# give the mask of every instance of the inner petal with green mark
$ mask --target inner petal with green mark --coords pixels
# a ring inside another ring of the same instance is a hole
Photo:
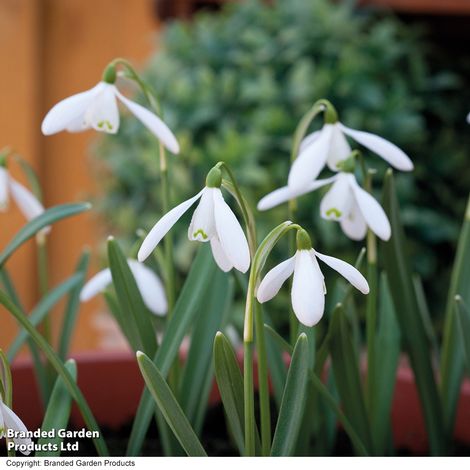
[[[100,129],[103,129],[105,126],[109,131],[113,130],[113,126],[110,122],[109,120],[101,120],[103,121],[99,121],[97,125]]]
[[[339,209],[332,207],[334,208],[331,208],[326,211],[326,215],[329,217],[337,217],[337,218],[341,217],[342,213]]]
[[[207,240],[208,239],[208,235],[205,233],[203,229],[199,229],[193,233],[193,238],[195,239],[199,239],[199,236],[202,237],[203,240]]]

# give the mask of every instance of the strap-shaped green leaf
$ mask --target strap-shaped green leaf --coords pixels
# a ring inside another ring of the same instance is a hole
[[[337,388],[343,405],[344,411],[354,429],[363,443],[366,449],[371,449],[371,437],[358,364],[356,359],[358,356],[353,344],[351,337],[351,331],[342,304],[337,304],[333,314],[331,329],[331,335],[329,341],[329,346],[332,359],[333,371]]]
[[[0,255],[0,268],[8,259],[21,245],[34,236],[43,228],[65,218],[79,214],[91,208],[90,203],[74,203],[55,206],[47,210],[37,217],[28,222],[25,226],[20,229],[14,237],[8,244]]]
[[[175,359],[184,336],[193,325],[207,295],[211,295],[211,284],[217,267],[212,259],[210,248],[205,244],[200,248],[179,296],[163,339],[155,357],[154,361],[163,376],[167,375],[172,364]],[[144,389],[133,425],[126,455],[134,456],[139,454],[155,408],[154,403],[148,391]]]
[[[167,383],[158,369],[152,361],[143,352],[137,352],[137,361],[145,382],[162,414],[188,456],[207,456],[203,447]]]
[[[229,428],[241,455],[244,453],[244,408],[243,399],[244,391],[242,374],[239,368],[235,353],[230,343],[222,333],[218,332],[215,336],[213,348],[214,365],[215,375],[225,412]]]
[[[80,274],[75,274],[55,288],[46,294],[32,311],[28,318],[32,325],[35,326],[39,325],[44,319],[56,303],[61,300],[62,297],[78,285],[83,278]],[[12,362],[29,336],[27,332],[23,328],[13,342],[8,352],[7,356],[9,361]]]
[[[79,297],[85,280],[90,258],[90,254],[88,250],[85,250],[80,258],[76,267],[75,273],[81,276],[81,280],[71,291],[65,308],[60,336],[59,339],[59,345],[58,352],[60,356],[64,361],[67,357],[78,312],[79,311],[80,301]]]
[[[287,376],[286,384],[280,409],[277,423],[273,439],[271,453],[272,456],[289,456],[293,453],[302,421],[302,415],[304,408],[306,396],[306,391],[309,369],[309,352],[307,336],[303,332],[298,338],[292,356],[291,362]]]
[[[233,292],[233,281],[228,274],[218,270],[215,274],[212,286],[212,294],[208,300],[207,306],[202,312],[192,332],[191,344],[182,376],[179,396],[182,408],[198,435],[203,425],[204,412],[207,408],[209,395],[213,380],[212,355],[212,341],[217,331],[223,327],[225,318],[227,317],[228,309],[232,302]]]
[[[400,332],[386,276],[383,272],[380,279],[378,311],[378,328],[375,340],[376,368],[374,376],[375,380],[372,389],[374,395],[370,401],[371,405],[370,416],[372,436],[375,453],[379,455],[386,455],[391,436],[391,428],[390,415],[396,379],[396,375],[400,352]]]
[[[441,391],[447,434],[452,437],[457,407],[464,370],[464,354],[458,325],[454,314],[455,304],[455,296],[460,295],[467,306],[470,304],[470,198],[469,198],[459,239],[456,256],[454,262],[448,296],[445,317],[444,335],[443,339],[440,368],[441,376]]]
[[[0,302],[13,316],[30,335],[32,339],[44,354],[59,376],[61,376],[66,386],[76,403],[82,415],[86,425],[90,431],[97,431],[101,437],[93,440],[95,446],[99,455],[104,456],[109,455],[108,450],[97,423],[81,391],[77,386],[74,380],[58,356],[45,339],[36,329],[29,320],[19,309],[4,292],[0,290]]]
[[[38,442],[41,446],[50,445],[51,450],[47,451],[37,451],[35,456],[47,457],[60,456],[61,452],[61,443],[64,440],[57,435],[57,430],[62,429],[66,429],[69,421],[72,403],[72,397],[63,381],[62,377],[59,376],[55,382],[47,408],[42,425],[40,430],[48,432],[52,430],[56,432],[55,438],[40,438]],[[65,366],[75,383],[77,379],[77,369],[75,361],[72,359],[65,362]]]
[[[455,296],[455,313],[459,327],[461,335],[462,348],[464,353],[465,362],[467,370],[470,371],[470,311],[460,295]]]
[[[108,241],[108,260],[114,286],[122,315],[123,324],[126,331],[130,330],[129,336],[137,337],[139,341],[139,349],[152,356],[154,355],[157,348],[156,333],[151,322],[150,313],[144,303],[134,277],[129,267],[127,260],[115,239],[111,238]]]
[[[432,455],[440,455],[445,454],[447,445],[442,409],[429,351],[429,345],[415,291],[407,252],[404,232],[400,218],[399,207],[394,184],[393,174],[391,170],[386,173],[383,195],[383,205],[391,224],[392,230],[392,238],[387,242],[381,242],[384,263],[399,325],[414,373],[428,433],[430,447]]]

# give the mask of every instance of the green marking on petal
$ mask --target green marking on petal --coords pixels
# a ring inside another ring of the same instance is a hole
[[[201,229],[198,229],[197,231],[193,233],[193,237],[196,238],[197,238],[198,235],[201,235],[204,240],[208,239],[208,235]]]
[[[342,214],[342,212],[336,208],[331,208],[326,211],[326,215],[329,217],[332,216],[336,217],[340,217]]]
[[[99,121],[97,124],[98,128],[103,129],[106,125],[106,128],[110,131],[113,129],[113,125],[107,120],[102,120],[104,121]]]

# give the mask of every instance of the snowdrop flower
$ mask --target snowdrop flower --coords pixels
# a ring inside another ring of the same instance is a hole
[[[44,212],[44,207],[32,192],[13,178],[9,173],[5,166],[0,161],[0,211],[4,212],[8,209],[10,196],[11,195],[17,206],[28,221],[35,218]],[[49,226],[42,229],[39,233],[42,234],[47,234],[50,230]]]
[[[233,267],[244,273],[248,270],[250,263],[250,256],[248,243],[242,228],[233,212],[224,200],[221,190],[222,174],[218,168],[214,168],[207,174],[206,185],[198,194],[177,206],[162,217],[155,225],[144,240],[138,254],[138,260],[143,261],[148,257],[165,235],[186,211],[198,200],[200,201],[193,215],[188,231],[188,239],[210,243],[213,256],[218,266],[225,272],[230,271]]]
[[[319,175],[326,163],[332,171],[337,171],[342,162],[348,158],[351,153],[351,148],[346,139],[345,134],[360,144],[377,154],[391,165],[401,171],[413,171],[413,163],[405,153],[394,144],[379,136],[370,133],[349,128],[338,121],[333,123],[325,123],[321,130],[308,135],[301,143],[298,156],[293,163],[288,176],[288,186],[294,190],[299,190],[306,186]]]
[[[318,323],[322,317],[324,312],[326,289],[323,276],[317,260],[319,259],[339,273],[355,287],[364,294],[369,294],[369,286],[366,280],[358,270],[349,264],[339,259],[319,253],[313,249],[310,238],[305,230],[301,229],[297,233],[297,250],[294,256],[276,266],[268,272],[259,285],[256,296],[260,303],[267,302],[277,294],[286,280],[293,274],[291,297],[293,311],[300,322],[306,326],[311,327]]]
[[[155,314],[161,316],[167,313],[167,301],[164,288],[158,276],[149,268],[143,264],[133,259],[128,259],[128,265],[135,279],[138,288],[142,296],[143,301],[149,310]],[[107,268],[94,275],[84,286],[80,294],[80,301],[86,302],[96,295],[104,290],[112,281],[111,270]]]
[[[9,407],[5,405],[0,394],[0,438],[5,437],[8,429],[18,432],[23,433],[27,433],[27,428],[21,420]],[[25,455],[29,455],[31,451],[27,449],[32,443],[31,438],[26,438],[16,437],[12,439],[16,445],[19,446],[19,450]]]
[[[118,106],[118,100],[160,140],[168,150],[175,154],[179,153],[179,145],[173,133],[163,121],[153,113],[142,106],[130,100],[121,94],[115,85],[116,72],[114,67],[108,67],[105,71],[102,81],[89,90],[71,96],[59,102],[48,112],[43,121],[41,129],[44,135],[50,135],[65,130],[72,132],[79,132],[92,128],[98,131],[113,134],[118,132],[120,120]]]
[[[333,177],[312,182],[302,190],[292,190],[287,186],[276,190],[262,198],[258,204],[258,210],[267,210],[286,201],[308,193],[328,184],[333,184],[321,201],[320,210],[322,218],[339,222],[344,233],[352,240],[360,240],[364,238],[368,227],[381,239],[387,241],[391,235],[391,228],[388,218],[380,204],[366,191],[360,187],[353,173],[339,172]]]

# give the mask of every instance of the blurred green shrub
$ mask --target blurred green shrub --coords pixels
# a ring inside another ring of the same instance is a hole
[[[383,135],[403,148],[415,162],[416,172],[397,177],[405,222],[412,239],[411,248],[415,266],[439,301],[440,285],[447,277],[470,183],[468,163],[470,135],[464,118],[469,110],[470,87],[464,83],[462,71],[467,64],[459,63],[460,72],[455,57],[440,57],[413,27],[407,26],[394,17],[376,11],[352,8],[349,2],[333,4],[326,0],[278,0],[269,5],[260,1],[247,1],[229,5],[218,14],[201,14],[188,23],[179,21],[169,24],[159,39],[159,48],[144,71],[144,76],[155,88],[161,99],[166,121],[176,132],[183,149],[180,156],[170,157],[173,175],[172,200],[174,205],[202,188],[206,171],[220,159],[231,164],[253,207],[262,195],[286,183],[292,134],[300,118],[316,99],[326,97],[334,103],[345,125]],[[119,135],[101,139],[96,151],[103,162],[99,174],[105,193],[100,202],[100,209],[114,232],[133,242],[137,227],[149,229],[161,214],[158,165],[155,145],[149,133],[134,119],[123,118]],[[319,250],[354,260],[360,246],[347,240],[335,224],[321,221],[318,214],[320,193],[300,199],[298,221],[311,229]],[[176,253],[180,270],[186,270],[194,244],[188,244],[185,230],[180,230]],[[287,217],[284,206],[259,215],[261,235]],[[375,183],[376,188],[381,188],[384,166],[377,157],[368,156],[368,162],[379,170]]]

